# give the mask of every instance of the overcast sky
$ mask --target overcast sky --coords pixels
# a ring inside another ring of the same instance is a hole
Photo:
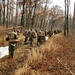
[[[53,1],[53,5],[59,5],[64,11],[64,0],[51,0]],[[71,12],[73,15],[74,6],[74,2],[75,0],[70,0],[71,2]]]

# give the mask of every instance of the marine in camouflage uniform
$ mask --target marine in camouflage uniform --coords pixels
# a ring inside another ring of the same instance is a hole
[[[26,30],[23,34],[25,37],[24,44],[28,44],[31,32],[29,31],[31,30]]]
[[[30,46],[33,47],[33,43],[35,38],[37,37],[37,35],[36,31],[32,30],[31,29],[30,36],[30,40],[29,38],[30,44]]]
[[[37,34],[37,45],[42,44],[45,42],[45,32],[41,31],[40,30]]]
[[[9,43],[9,58],[13,58],[15,46],[16,46],[18,41],[17,34],[15,32],[11,32],[10,34],[9,32],[7,39],[6,37],[6,41],[10,42]]]

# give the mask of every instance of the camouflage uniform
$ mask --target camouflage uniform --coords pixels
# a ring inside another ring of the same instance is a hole
[[[25,31],[24,35],[25,37],[24,44],[27,44],[28,36],[28,31]]]
[[[13,33],[9,33],[7,38],[6,39],[8,42],[9,40],[9,58],[13,58],[14,50],[16,45],[18,41],[17,38],[18,40],[17,35],[15,32],[11,32]]]
[[[25,36],[24,44],[28,44],[29,39],[30,35],[31,32],[28,30],[26,30],[23,35]]]
[[[15,47],[13,43],[11,42],[9,42],[9,58],[13,58],[14,51]]]
[[[38,35],[37,38],[37,45],[41,44],[45,42],[45,33],[42,31],[40,31],[36,34]]]
[[[33,44],[34,40],[37,36],[36,32],[35,31],[31,31],[30,36],[29,42],[30,40],[30,46],[33,47]]]
[[[33,36],[31,32],[29,40],[30,42],[30,46],[33,47]]]
[[[52,33],[53,35],[52,31],[49,30],[48,33],[49,37],[52,37]]]

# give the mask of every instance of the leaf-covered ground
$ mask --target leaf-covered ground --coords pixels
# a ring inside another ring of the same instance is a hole
[[[38,47],[34,48],[30,48],[30,46],[28,45],[24,45],[15,50],[14,57],[15,58],[9,59],[8,56],[3,57],[5,58],[0,59],[0,75],[75,75],[75,38],[74,36],[68,37],[64,37],[62,33],[55,35],[48,40],[42,45]]]

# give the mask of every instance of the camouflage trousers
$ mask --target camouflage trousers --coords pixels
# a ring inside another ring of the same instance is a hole
[[[14,52],[14,45],[13,47],[10,43],[9,46],[9,58],[13,58]]]

